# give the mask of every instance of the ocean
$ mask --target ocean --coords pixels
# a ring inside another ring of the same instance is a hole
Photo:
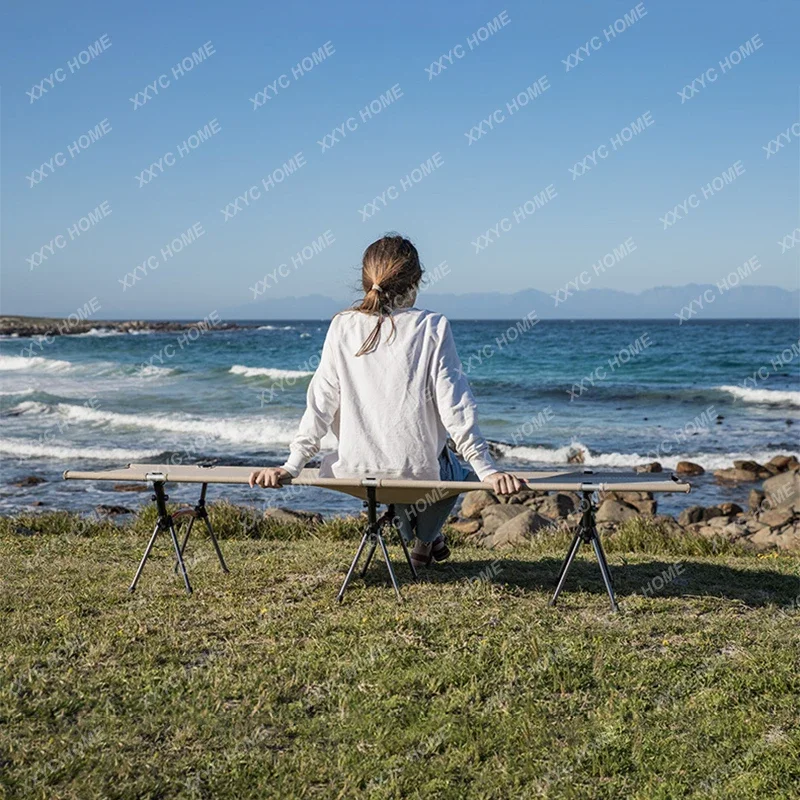
[[[561,467],[578,457],[588,467],[622,469],[657,460],[668,470],[684,459],[710,470],[731,466],[733,459],[750,458],[763,462],[778,454],[800,454],[800,356],[797,320],[707,321],[538,321],[532,316],[520,321],[453,321],[452,327],[463,365],[478,400],[483,434],[496,444],[502,467],[527,469]],[[226,331],[203,326],[183,332],[118,333],[98,328],[86,334],[42,338],[4,337],[0,342],[0,513],[39,509],[70,509],[87,513],[100,503],[138,507],[150,495],[116,492],[111,484],[62,481],[61,474],[66,468],[101,469],[136,461],[273,465],[282,463],[304,407],[305,393],[323,343],[328,321],[240,322],[244,327]],[[211,487],[208,497],[340,513],[358,511],[359,501],[315,488],[266,493],[239,487]],[[689,503],[746,502],[750,485],[723,486],[709,474],[693,479],[694,494],[659,497],[659,512],[676,513]],[[195,487],[173,487],[173,499],[193,501]],[[14,485],[31,474],[45,482],[22,488]]]

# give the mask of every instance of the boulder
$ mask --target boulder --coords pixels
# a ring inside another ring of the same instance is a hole
[[[751,511],[758,511],[765,499],[765,494],[762,490],[752,489],[751,490],[748,497],[748,506]]]
[[[640,473],[659,473],[663,471],[662,465],[658,462],[651,462],[646,464],[640,465],[634,467],[635,472]]]
[[[501,525],[519,515],[530,511],[525,506],[517,504],[511,505],[507,504],[489,505],[481,511],[481,515],[483,523],[483,529],[486,534],[494,534]]]
[[[793,518],[793,512],[791,508],[778,508],[766,511],[760,514],[758,519],[762,524],[767,525],[771,528],[780,528],[792,522]]]
[[[16,482],[12,485],[19,487],[24,487],[35,486],[45,482],[47,480],[39,476],[33,475],[29,475],[19,481]]]
[[[621,523],[639,516],[639,510],[633,506],[619,500],[613,499],[606,499],[600,506],[596,514],[596,519],[597,523]]]
[[[669,515],[656,515],[653,519],[653,521],[669,534],[679,534],[683,532],[683,529],[673,517]]]
[[[708,521],[717,517],[725,517],[723,510],[717,506],[712,506],[703,509],[703,513],[702,518],[704,521]]]
[[[283,507],[270,507],[265,510],[263,514],[263,518],[289,523],[314,524],[321,524],[323,521],[323,515],[314,512],[291,509]]]
[[[739,468],[723,469],[715,470],[714,475],[718,480],[730,482],[756,482],[761,476],[761,470],[755,471]]]
[[[701,506],[697,505],[684,509],[679,515],[678,520],[678,524],[684,527],[703,521],[704,517],[703,515],[705,509]]]
[[[647,515],[651,515],[655,514],[657,506],[652,493],[646,492],[607,492],[602,499],[613,499],[635,508],[642,514]]]
[[[520,544],[528,540],[536,533],[553,525],[551,520],[530,509],[526,509],[521,513],[510,519],[497,528],[493,535],[484,540],[484,544],[488,549],[493,549]]]
[[[733,465],[734,468],[744,470],[758,474],[762,473],[765,468],[757,462],[750,460],[734,460]]]
[[[782,550],[795,551],[800,552],[800,524],[798,524],[782,532],[779,539],[776,543],[777,547]]]
[[[701,465],[688,461],[680,461],[676,466],[676,473],[686,475],[699,475],[704,474],[705,470]]]
[[[574,511],[576,507],[572,497],[566,494],[558,493],[545,497],[538,506],[538,509],[543,515],[552,519],[565,518]]]
[[[794,471],[788,471],[772,477],[765,480],[762,487],[766,496],[765,501],[769,508],[793,508],[800,512],[800,472]]]
[[[481,527],[480,521],[476,519],[460,519],[449,523],[449,526],[456,531],[463,534],[469,535],[477,533]]]
[[[740,541],[746,542],[756,550],[761,551],[766,551],[777,547],[781,536],[768,528],[763,529]]]
[[[105,516],[110,516],[133,513],[132,509],[119,505],[112,505],[100,504],[94,508],[98,515]]]
[[[575,449],[571,451],[568,455],[567,462],[569,464],[583,464],[585,459],[584,454],[582,450]]]
[[[496,496],[490,492],[485,490],[477,490],[464,493],[460,513],[462,517],[473,519],[480,518],[482,510],[490,506],[498,504]]]

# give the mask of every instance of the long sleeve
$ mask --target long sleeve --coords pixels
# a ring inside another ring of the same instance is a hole
[[[321,440],[328,432],[339,408],[340,398],[339,383],[334,356],[334,323],[331,322],[323,347],[319,365],[310,382],[307,393],[307,406],[300,423],[298,432],[290,446],[290,456],[282,467],[295,478],[308,461],[319,452]]]
[[[490,453],[488,445],[477,424],[477,405],[458,356],[449,322],[445,319],[443,325],[440,329],[441,337],[434,359],[434,388],[436,401],[440,418],[446,430],[455,443],[459,454],[467,460],[475,471],[479,479],[483,480],[498,469]]]

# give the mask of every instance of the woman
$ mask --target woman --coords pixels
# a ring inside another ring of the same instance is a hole
[[[253,471],[249,484],[278,489],[285,479],[297,476],[306,463],[318,453],[323,436],[331,429],[338,439],[338,451],[322,459],[320,477],[377,477],[428,480],[479,480],[489,482],[497,494],[512,494],[521,488],[518,478],[498,470],[478,427],[476,403],[458,357],[449,322],[443,315],[413,307],[423,273],[417,250],[409,240],[397,235],[388,235],[372,243],[364,252],[362,264],[363,301],[332,319],[318,366],[308,388],[306,410],[284,466]],[[418,538],[411,555],[416,567],[443,560],[451,554],[440,531],[457,500],[449,497],[422,508],[396,504],[396,523],[405,539]],[[475,472],[465,470],[447,446],[448,434],[458,451]]]

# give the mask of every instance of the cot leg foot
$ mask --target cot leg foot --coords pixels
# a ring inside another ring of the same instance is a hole
[[[351,564],[337,597],[337,601],[341,603],[343,599],[349,583],[356,568],[371,532],[370,528],[364,533],[354,558]]]

